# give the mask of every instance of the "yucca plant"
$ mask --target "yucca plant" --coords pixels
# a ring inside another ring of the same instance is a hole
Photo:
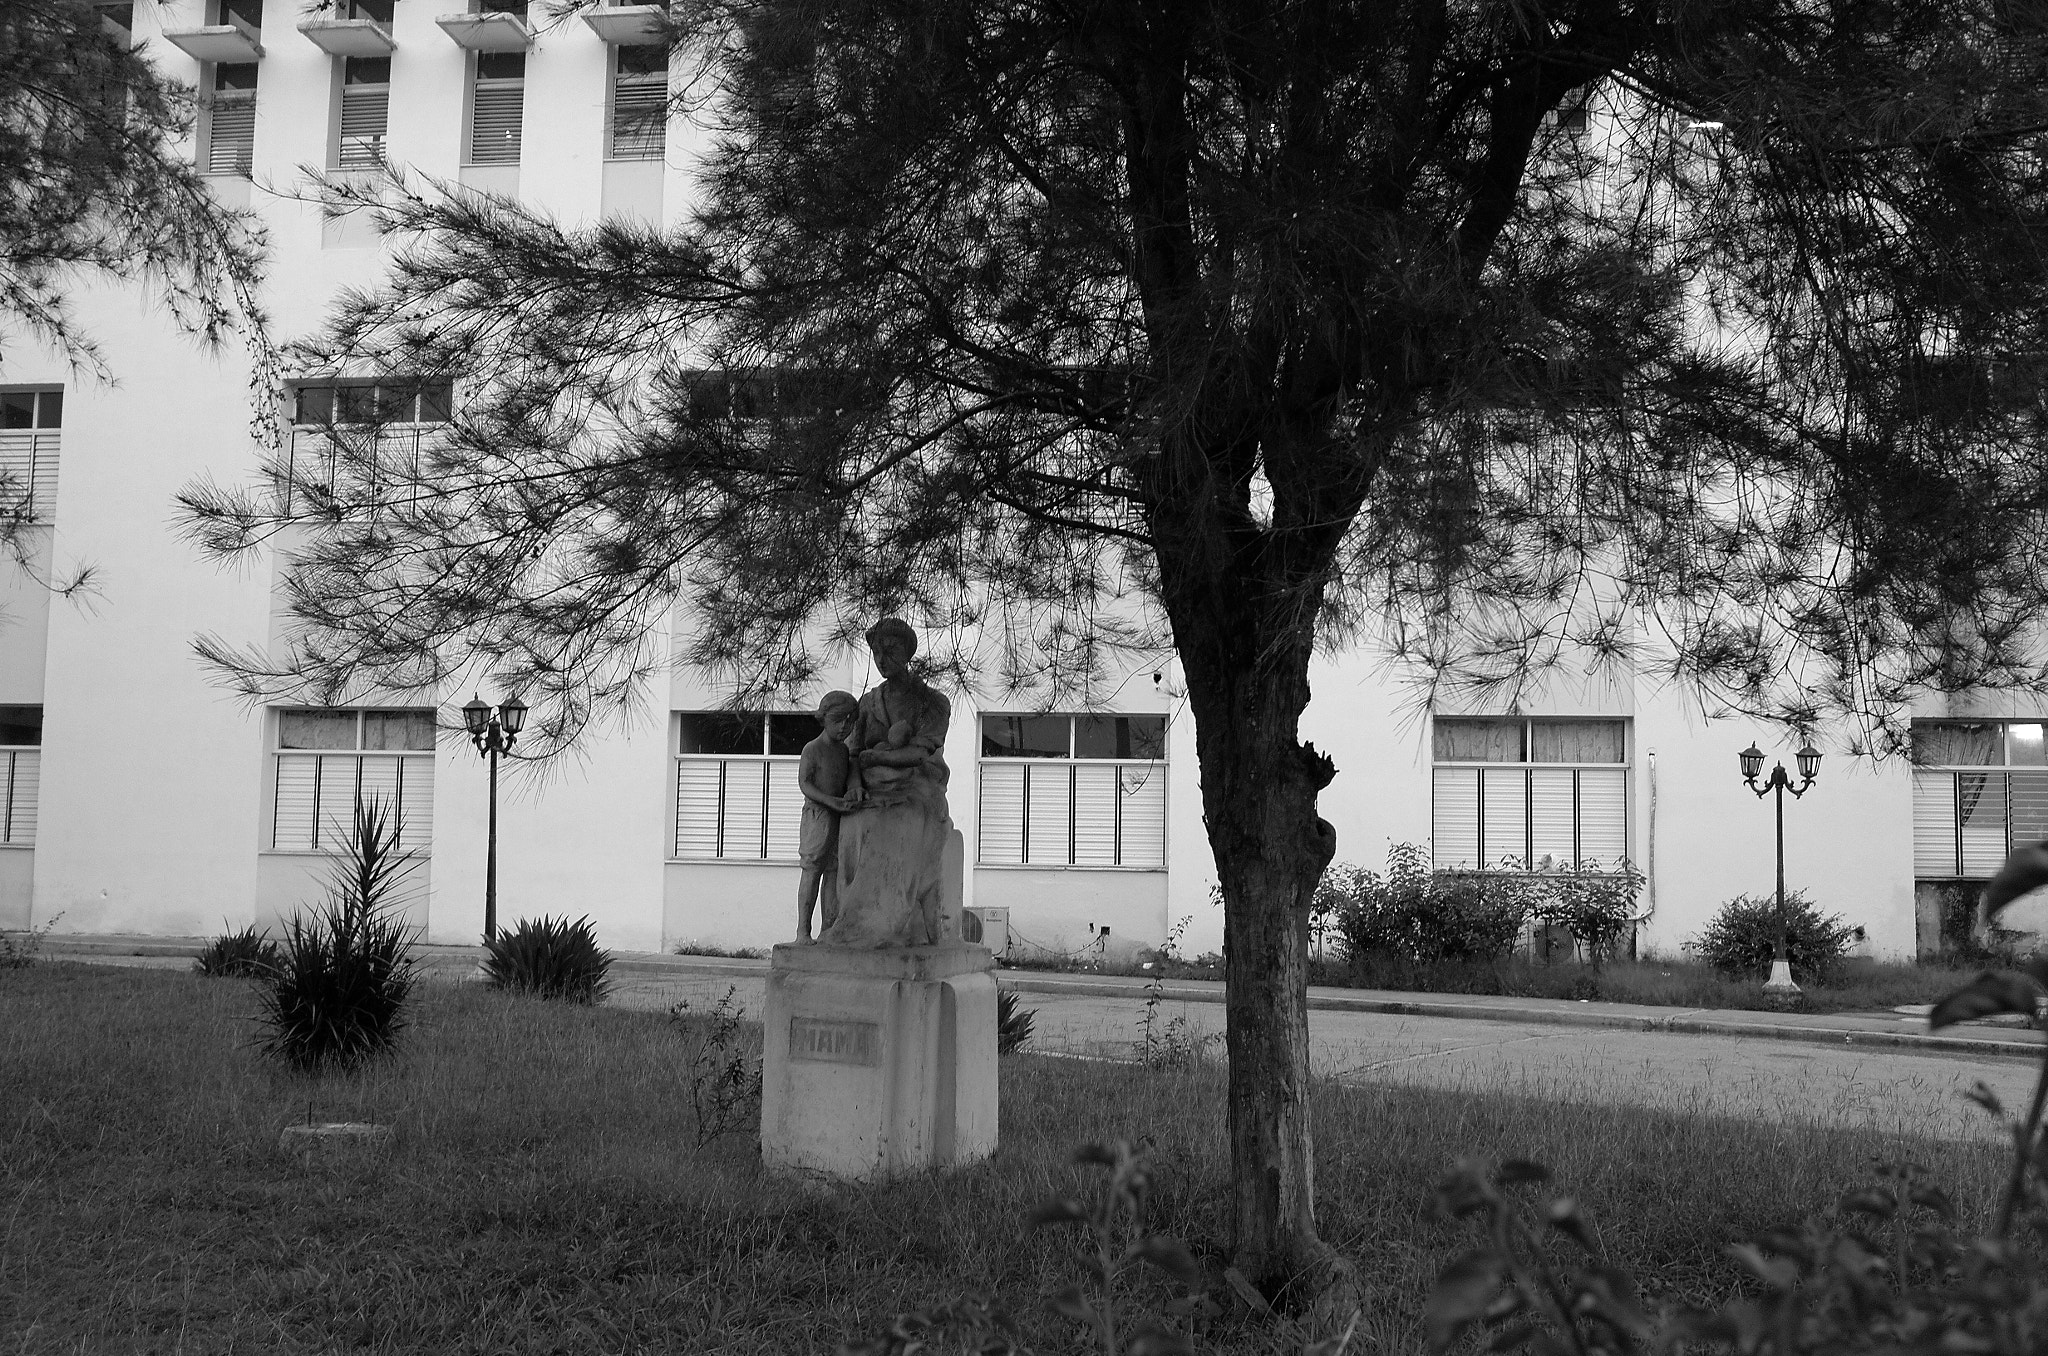
[[[267,929],[259,932],[253,924],[237,932],[225,932],[213,938],[195,955],[194,968],[197,973],[213,977],[234,978],[261,978],[272,974],[278,966],[281,954],[277,942],[270,938]]]
[[[1015,990],[998,986],[997,994],[998,1055],[1007,1055],[1022,1047],[1031,1039],[1035,1020],[1035,1010],[1021,1008]]]
[[[513,929],[486,941],[482,971],[487,986],[543,998],[588,1004],[602,1002],[612,986],[607,973],[613,957],[597,945],[594,928],[587,916],[572,922],[543,916],[537,919],[520,919]]]
[[[408,880],[418,865],[416,853],[401,847],[401,820],[374,798],[356,806],[351,832],[331,869],[327,900],[310,913],[289,920],[274,971],[264,991],[260,1050],[305,1073],[355,1067],[393,1047],[404,1025],[406,1009],[417,976],[413,949],[418,932],[398,915]]]

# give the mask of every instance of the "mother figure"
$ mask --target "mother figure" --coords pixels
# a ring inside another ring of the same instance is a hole
[[[942,750],[950,719],[950,701],[910,672],[918,641],[907,621],[888,616],[867,631],[866,639],[882,682],[861,697],[854,725],[846,740],[853,755],[852,809],[841,819],[839,847],[839,912],[835,924],[819,938],[822,943],[861,947],[930,945],[939,943],[944,851],[951,826],[945,792],[949,774]]]

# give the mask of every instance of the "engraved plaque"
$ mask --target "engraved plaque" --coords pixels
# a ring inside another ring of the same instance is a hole
[[[880,1066],[880,1029],[878,1024],[870,1022],[791,1017],[789,1049],[791,1059],[841,1063],[866,1066]]]

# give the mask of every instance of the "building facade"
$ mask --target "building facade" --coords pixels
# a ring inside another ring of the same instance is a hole
[[[221,569],[178,534],[173,497],[194,480],[246,481],[259,462],[241,354],[202,352],[139,295],[87,288],[77,305],[119,382],[80,381],[60,356],[15,335],[0,352],[0,472],[31,518],[26,563],[0,562],[0,927],[181,935],[276,923],[315,896],[337,832],[364,797],[396,805],[423,864],[413,916],[433,941],[472,940],[483,926],[485,767],[459,729],[467,691],[366,708],[247,707],[211,680],[192,654],[195,635],[254,645],[279,635],[275,568]],[[303,167],[368,174],[383,163],[518,200],[573,224],[615,214],[673,221],[686,205],[696,130],[667,111],[668,63],[643,6],[613,6],[558,22],[506,0],[356,0],[312,15],[292,0],[172,0],[102,6],[108,21],[202,93],[202,115],[185,148],[223,199],[257,212],[271,241],[269,313],[283,338],[312,332],[338,290],[377,281],[387,248],[359,217],[331,215],[304,193]],[[1377,868],[1392,843],[1427,843],[1439,868],[1599,868],[1630,861],[1647,875],[1638,945],[1674,954],[1730,895],[1769,890],[1774,872],[1770,810],[1741,783],[1735,754],[1754,739],[1789,764],[1792,748],[1758,723],[1707,719],[1689,695],[1604,671],[1553,684],[1511,710],[1430,710],[1369,654],[1319,662],[1304,732],[1340,769],[1321,803],[1347,861]],[[697,675],[679,670],[631,717],[546,767],[507,766],[499,839],[499,917],[588,914],[613,948],[762,947],[792,936],[797,883],[795,756],[818,728],[808,710],[737,712]],[[1221,945],[1192,728],[1171,660],[1114,674],[1086,699],[1059,710],[953,692],[951,806],[967,845],[966,900],[1011,949],[1068,953],[1156,946],[1179,924],[1189,954]],[[1875,953],[1906,957],[1938,946],[1938,909],[1989,874],[2011,843],[2048,837],[2048,705],[1931,703],[1916,724],[1916,759],[1873,762],[1831,748],[1813,793],[1787,807],[1787,880],[1867,932]],[[373,421],[381,438],[430,440],[460,394],[448,388],[386,392],[367,379],[295,383],[280,414],[296,458]],[[819,687],[863,691],[874,678],[856,654]],[[48,586],[83,567],[91,586],[65,594]]]

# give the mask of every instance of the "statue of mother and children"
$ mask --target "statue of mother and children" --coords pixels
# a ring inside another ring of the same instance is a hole
[[[907,621],[888,616],[865,633],[881,682],[859,699],[837,689],[824,695],[816,712],[824,730],[802,752],[797,778],[804,802],[800,834],[801,876],[798,901],[798,942],[811,943],[813,909],[819,914],[818,943],[857,948],[933,945],[941,942],[944,855],[951,826],[945,792],[949,771],[942,752],[950,718],[950,701],[911,672],[918,639]]]

